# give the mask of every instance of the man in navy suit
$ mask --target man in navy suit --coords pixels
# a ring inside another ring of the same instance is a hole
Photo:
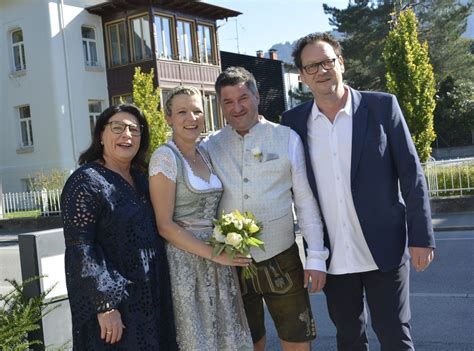
[[[312,191],[319,202],[325,224],[325,241],[331,252],[329,260],[325,291],[330,318],[336,326],[338,350],[368,350],[364,297],[371,316],[373,327],[384,350],[415,350],[410,334],[409,275],[409,256],[416,271],[422,271],[431,263],[435,245],[426,183],[412,139],[395,96],[378,92],[360,92],[343,84],[344,62],[340,45],[331,35],[315,33],[301,38],[294,47],[293,56],[302,80],[312,91],[314,99],[283,113],[282,124],[289,126],[299,134],[304,144],[308,178]]]

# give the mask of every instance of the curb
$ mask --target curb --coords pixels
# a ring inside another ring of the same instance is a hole
[[[474,226],[454,226],[452,227],[435,227],[433,228],[435,232],[443,232],[460,231],[470,231],[474,230]]]

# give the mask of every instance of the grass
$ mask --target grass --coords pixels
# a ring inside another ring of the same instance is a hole
[[[34,217],[39,217],[41,214],[41,210],[37,209],[39,210],[20,211],[8,213],[4,214],[4,218],[7,219],[21,218]]]

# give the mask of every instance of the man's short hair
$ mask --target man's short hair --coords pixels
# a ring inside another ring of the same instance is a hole
[[[234,86],[245,82],[246,87],[251,91],[253,95],[257,95],[258,91],[256,82],[255,78],[252,73],[251,73],[242,67],[237,67],[231,66],[224,70],[217,78],[215,85],[215,89],[218,97],[220,97],[221,89],[226,86]]]
[[[315,32],[317,33],[312,33],[305,36],[299,39],[295,45],[294,50],[293,48],[292,56],[294,60],[295,65],[299,70],[303,70],[301,58],[301,54],[306,45],[319,41],[325,42],[332,46],[337,56],[342,56],[342,48],[340,44],[333,36],[328,33],[321,33]]]

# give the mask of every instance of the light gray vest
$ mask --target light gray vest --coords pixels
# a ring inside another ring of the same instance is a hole
[[[243,137],[238,134],[228,125],[209,138],[205,146],[209,152],[214,168],[225,188],[220,202],[218,216],[223,211],[227,213],[235,209],[242,211],[251,211],[263,225],[261,237],[265,244],[265,251],[258,249],[252,249],[252,257],[258,262],[271,258],[289,248],[295,241],[294,235],[291,188],[292,188],[291,165],[288,154],[290,128],[263,120],[256,125]],[[253,155],[252,150],[257,147],[263,152],[260,159]]]

